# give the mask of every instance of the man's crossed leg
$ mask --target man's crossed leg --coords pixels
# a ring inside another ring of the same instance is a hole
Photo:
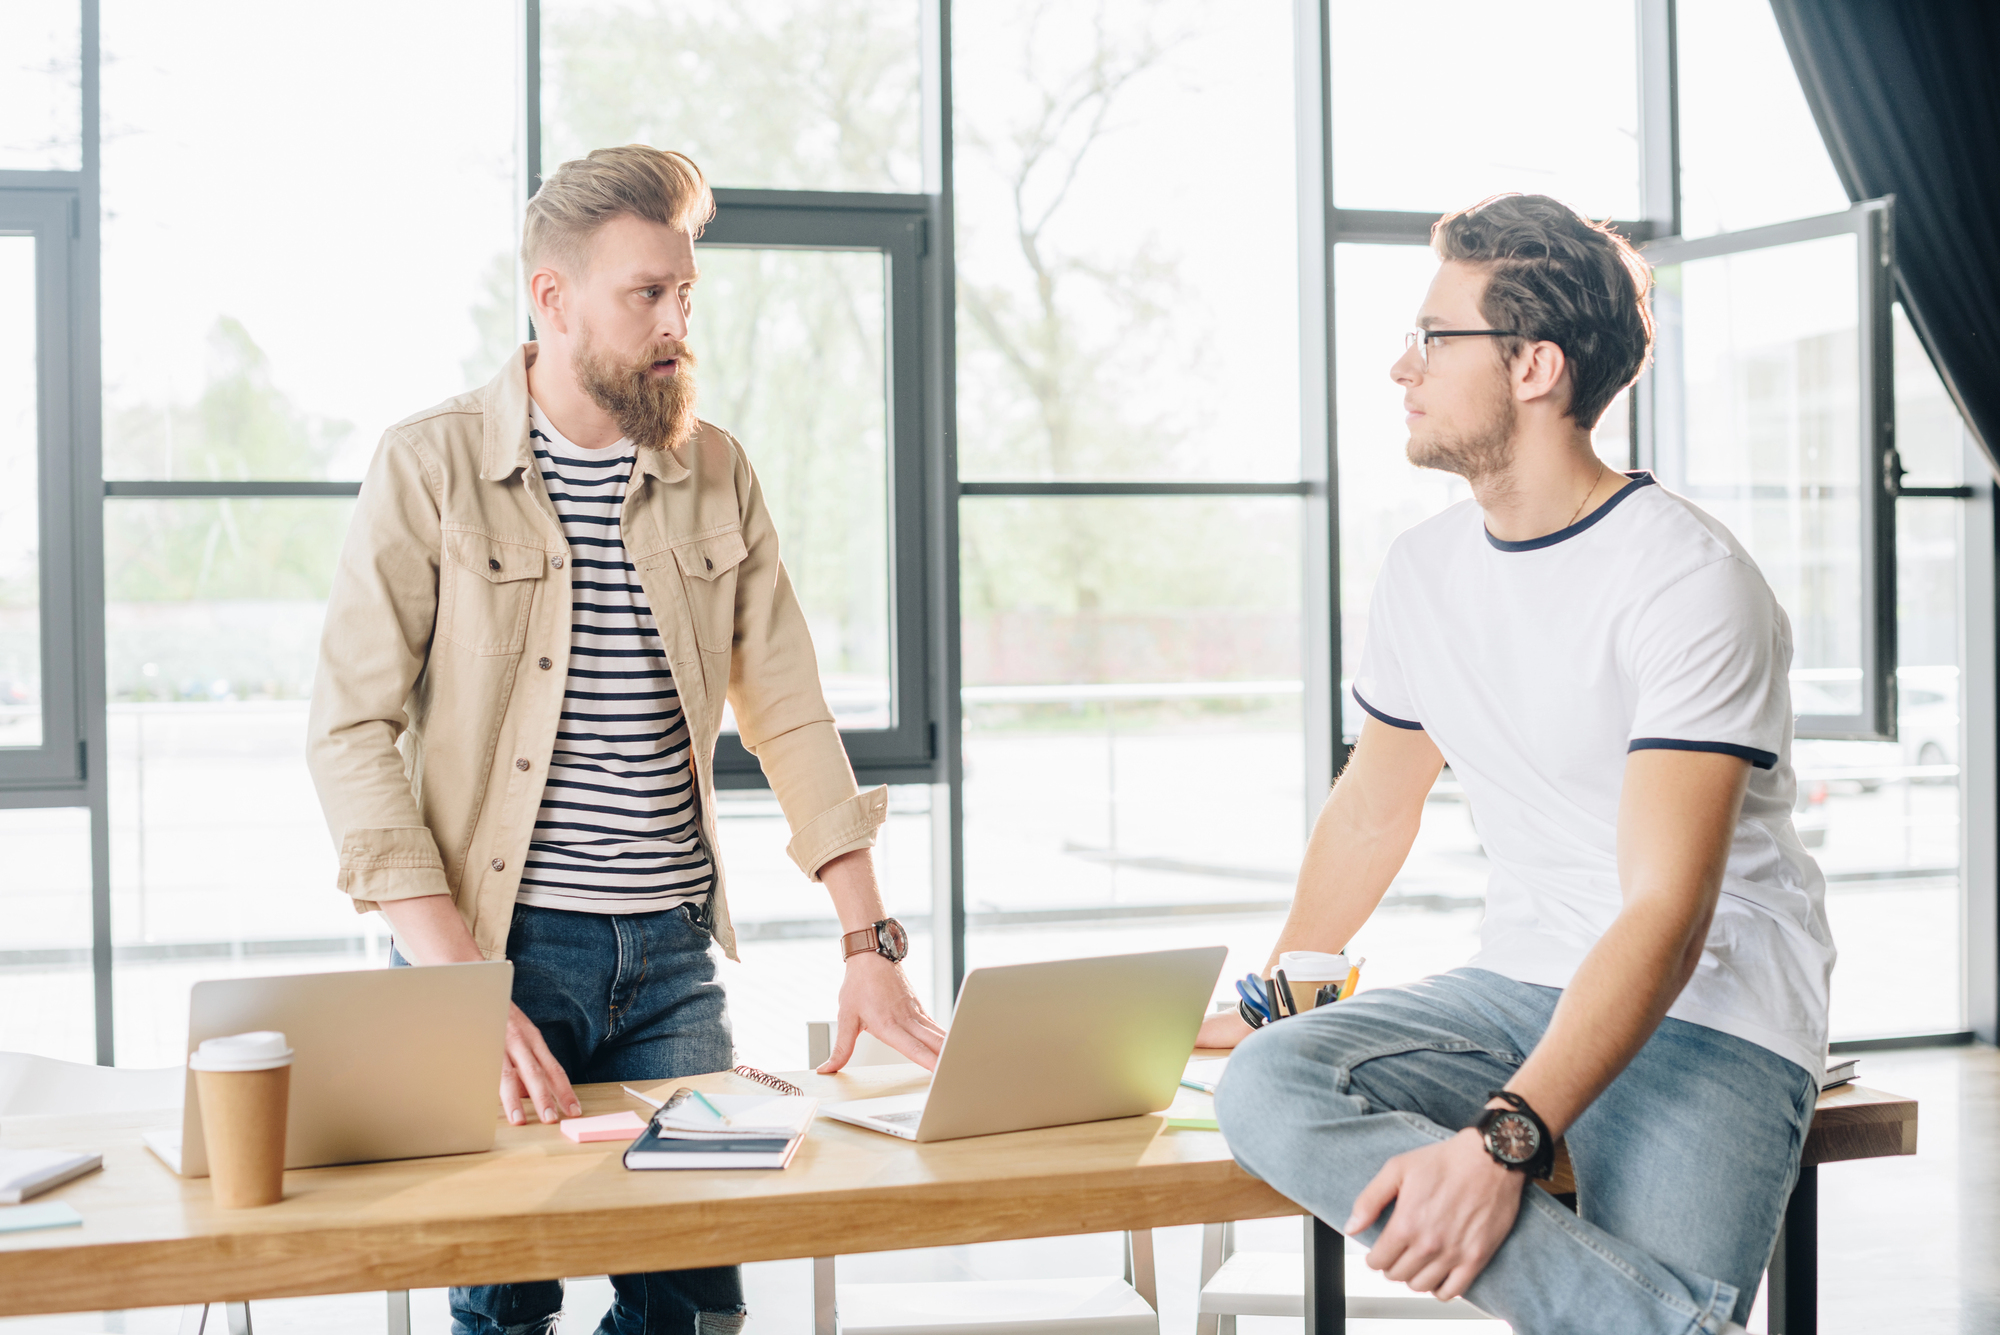
[[[1578,1182],[1578,1211],[1573,1214],[1540,1189],[1527,1189],[1513,1228],[1466,1296],[1526,1335],[1716,1333],[1745,1318],[1770,1255],[1794,1178],[1816,1091],[1810,1073],[1755,1044],[1669,1018],[1565,1135]],[[1259,1031],[1237,1048],[1217,1098],[1218,1115],[1239,1163],[1329,1223],[1344,1224],[1357,1197],[1391,1157],[1448,1139],[1477,1120],[1491,1092],[1503,1086],[1541,1039],[1561,993],[1474,969],[1459,969],[1409,986],[1380,989]],[[1373,1246],[1395,1207],[1355,1234]]]

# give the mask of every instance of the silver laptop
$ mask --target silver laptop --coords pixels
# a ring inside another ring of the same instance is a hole
[[[1139,1115],[1164,1109],[1172,1101],[1228,951],[1216,946],[976,969],[966,975],[931,1085],[926,1092],[821,1105],[823,1116],[915,1141],[927,1142]]]
[[[513,967],[505,961],[199,982],[191,993],[188,1052],[207,1039],[256,1030],[281,1030],[295,1053],[290,1081],[285,1167],[293,1168],[490,1150],[499,1114],[497,1095]],[[208,1175],[194,1072],[188,1072],[181,1125],[145,1132],[144,1142],[176,1172],[191,1178]]]

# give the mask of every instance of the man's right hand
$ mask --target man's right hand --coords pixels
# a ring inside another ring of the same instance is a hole
[[[1234,1047],[1253,1031],[1235,1009],[1226,1011],[1210,1015],[1201,1025],[1196,1042],[1196,1048],[1230,1049]]]
[[[542,1123],[554,1123],[562,1116],[579,1117],[582,1108],[561,1065],[552,1054],[535,1023],[516,1005],[510,1003],[499,1093],[502,1109],[511,1123],[518,1125],[526,1120],[520,1104],[525,1097],[537,1109]]]

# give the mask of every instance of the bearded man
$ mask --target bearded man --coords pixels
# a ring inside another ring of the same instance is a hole
[[[362,912],[380,909],[394,929],[397,965],[508,959],[516,966],[499,1095],[510,1122],[580,1114],[572,1083],[650,1081],[727,1069],[734,1058],[710,945],[736,957],[714,820],[712,757],[726,700],[794,832],[788,851],[805,875],[826,885],[846,934],[837,1044],[824,1070],[840,1069],[864,1029],[929,1068],[943,1040],[901,971],[905,933],[885,912],[869,854],[886,809],[886,789],[860,793],[824,698],[809,637],[754,470],[732,436],[695,417],[694,358],[687,345],[697,237],[715,207],[700,170],[683,155],[632,144],[563,164],[528,204],[522,256],[537,331],[490,383],[390,427],[365,478],[330,596],[311,713],[308,760],[339,854],[339,886]],[[619,1276],[600,1335],[734,1335],[745,1319],[736,1267]],[[561,1280],[451,1290],[455,1335],[546,1335],[561,1312]]]

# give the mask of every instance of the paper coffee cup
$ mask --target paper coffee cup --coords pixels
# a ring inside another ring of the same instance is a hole
[[[205,1040],[188,1061],[196,1075],[197,1093],[214,1198],[221,1208],[251,1208],[275,1203],[282,1199],[290,1069],[293,1055],[282,1032],[261,1031]]]

